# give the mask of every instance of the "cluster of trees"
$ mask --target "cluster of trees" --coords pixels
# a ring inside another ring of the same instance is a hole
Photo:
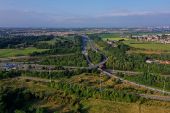
[[[24,75],[25,76],[37,77],[51,79],[49,78],[54,79],[65,77],[70,77],[76,75],[78,75],[84,73],[98,73],[100,72],[96,69],[88,70],[90,69],[77,69],[71,70],[65,69],[63,70],[51,71],[50,73],[48,72],[29,71],[12,71],[14,70],[10,71],[0,71],[0,79],[3,79],[15,77]]]
[[[45,58],[40,62],[40,64],[45,65],[49,65],[64,66],[72,66],[83,67],[87,67],[88,66],[86,61],[83,55],[81,54],[77,54],[73,55],[65,56],[49,57],[51,58],[47,57]]]
[[[36,103],[43,100],[43,102],[56,101],[60,103],[60,105],[67,106],[69,106],[69,111],[72,113],[82,112],[83,108],[81,103],[80,102],[79,98],[76,97],[69,94],[66,94],[64,91],[60,90],[56,90],[55,92],[37,91],[30,90],[25,88],[20,88],[6,87],[2,86],[4,87],[0,87],[0,113],[47,113],[52,112],[47,108],[40,108],[37,106],[35,106],[35,102]],[[53,112],[56,113],[57,113],[61,110],[59,109],[58,108],[58,112]]]
[[[53,45],[48,45],[47,43],[44,47],[44,44],[40,44],[36,45],[37,48],[46,49],[50,49],[50,50],[42,52],[35,52],[30,55],[35,56],[41,55],[54,54],[61,54],[65,53],[63,54],[72,53],[80,53],[82,48],[81,49],[82,42],[81,37],[77,36],[76,36],[71,40],[67,40],[69,39],[65,40],[62,39],[58,41]]]
[[[53,36],[15,36],[17,37],[5,38],[0,38],[0,48],[18,48],[18,46],[21,47],[19,46],[26,47],[27,47],[36,43],[37,42],[42,41],[46,41],[51,40],[55,37]]]
[[[24,71],[21,73],[25,76],[37,77],[51,79],[49,78],[54,79],[65,77],[69,77],[68,78],[72,76],[77,75],[84,73],[99,73],[99,71],[95,69],[91,70],[85,69],[81,69],[67,70],[68,69],[64,70],[53,71],[49,73],[50,72],[44,72],[30,71]]]
[[[143,54],[129,54],[131,55],[126,54],[126,49],[124,50],[120,48],[120,46],[117,47],[119,48],[108,48],[109,53],[108,51],[107,55],[109,55],[109,58],[107,63],[107,67],[110,68],[116,69],[119,70],[126,70],[135,71],[139,71],[143,72],[148,70],[153,73],[157,73],[168,74],[170,73],[170,66],[168,65],[159,64],[155,63],[151,64],[147,64],[146,61],[148,58],[148,56]]]
[[[69,83],[63,82],[59,82],[57,83],[52,83],[51,86],[56,88],[60,90],[62,90],[69,94],[73,94],[80,98],[99,98],[109,100],[117,101],[132,102],[136,102],[140,97],[134,94],[130,94],[126,92],[122,91],[113,90],[109,89],[105,89],[101,90],[97,88],[88,86],[84,86],[82,85]]]
[[[17,71],[0,71],[0,79],[12,78],[13,77],[21,76],[21,73]]]
[[[167,78],[159,75],[148,72],[145,72],[141,75],[131,77],[133,76],[125,76],[123,77],[129,80],[137,82],[143,84],[151,86],[157,87],[161,89],[165,88],[166,90],[170,90],[170,79],[168,76]]]

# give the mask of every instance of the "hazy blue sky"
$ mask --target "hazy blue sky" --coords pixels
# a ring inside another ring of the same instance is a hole
[[[130,27],[155,26],[159,26],[170,25],[170,0],[0,0],[0,27]]]

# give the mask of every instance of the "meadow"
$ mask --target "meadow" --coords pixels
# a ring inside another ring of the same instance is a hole
[[[101,36],[103,41],[109,40],[114,41],[124,40],[128,40],[128,38],[123,38],[119,36],[121,35],[117,34],[102,34]]]
[[[138,41],[130,39],[130,40],[123,41],[125,42],[123,43],[133,48],[145,50],[160,51],[170,51],[170,44],[165,44],[153,42],[150,42]]]

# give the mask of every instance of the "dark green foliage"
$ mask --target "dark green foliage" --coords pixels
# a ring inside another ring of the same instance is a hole
[[[0,79],[10,78],[13,77],[20,76],[22,74],[20,72],[16,71],[0,71]]]
[[[54,36],[15,36],[17,37],[5,38],[0,38],[0,48],[8,48],[6,47],[11,48],[16,48],[20,46],[21,46],[21,45],[18,44],[22,44],[22,45],[22,47],[28,47],[29,45],[33,45],[35,43],[39,41],[46,41],[50,40],[54,38]]]
[[[55,79],[59,78],[68,77],[68,78],[72,76],[77,75],[84,73],[99,73],[99,71],[98,70],[94,70],[82,69],[77,69],[73,70],[60,70],[53,72],[48,73],[50,72],[41,72],[31,71],[21,72],[24,74],[22,75],[34,77],[46,78],[51,79],[49,78]]]
[[[4,88],[0,88],[0,113],[14,113],[14,110],[17,113],[25,113],[26,110],[29,113],[29,112],[33,112],[34,111],[29,111],[28,109],[31,102],[32,101],[36,99],[34,95],[29,91],[25,89],[21,88],[22,89],[16,89]],[[26,109],[23,109],[24,108]],[[19,110],[20,109],[22,110]]]

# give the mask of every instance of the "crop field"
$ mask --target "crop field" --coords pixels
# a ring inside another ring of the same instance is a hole
[[[39,49],[31,47],[27,48],[21,49],[0,49],[0,56],[1,58],[8,57],[23,56],[29,55],[30,54],[34,52],[40,52],[48,50],[46,49]]]

